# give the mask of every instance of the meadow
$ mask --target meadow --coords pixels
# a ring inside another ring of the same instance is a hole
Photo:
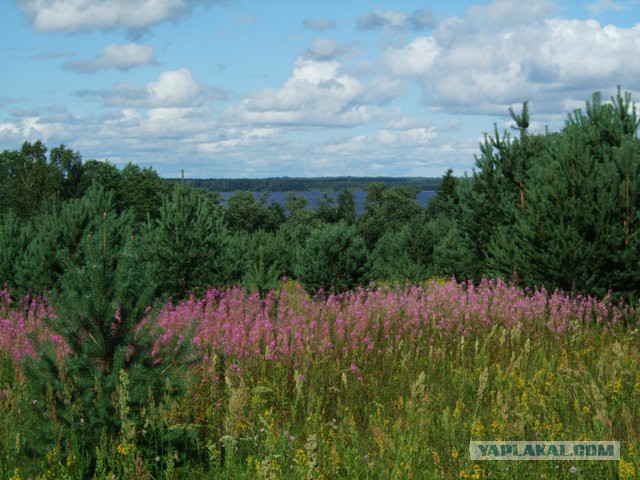
[[[29,398],[23,367],[25,360],[35,355],[34,341],[52,344],[60,359],[71,354],[68,345],[48,327],[60,319],[46,297],[14,299],[6,290],[0,294],[0,477],[15,479],[85,478],[90,465],[93,478],[109,478],[406,479],[618,478],[624,480],[640,478],[640,340],[636,311],[608,297],[603,299],[535,289],[527,290],[493,279],[475,284],[450,280],[433,280],[412,286],[379,285],[336,295],[319,292],[311,298],[297,282],[289,281],[261,296],[238,287],[207,292],[204,296],[168,304],[142,321],[154,331],[153,355],[165,355],[180,342],[190,344],[187,374],[183,378],[186,394],[150,399],[138,410],[129,401],[136,386],[122,369],[112,403],[121,427],[116,438],[103,437],[93,456],[76,447],[88,422],[79,410],[73,429],[56,421],[54,391],[45,399]],[[620,440],[620,462],[570,461],[470,462],[468,448],[470,440]],[[43,411],[54,435],[45,457],[29,453],[27,428]]]

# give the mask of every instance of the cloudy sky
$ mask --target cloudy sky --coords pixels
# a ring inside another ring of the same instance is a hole
[[[89,159],[108,159],[119,166],[129,161],[154,168],[163,176],[179,176],[181,168],[189,177],[246,177],[352,175],[439,176],[450,166],[458,174],[471,171],[480,138],[497,122],[500,127],[509,127],[508,108],[530,100],[535,129],[560,127],[569,111],[582,105],[596,89],[609,99],[618,84],[640,98],[640,2],[628,0],[559,1],[543,0],[495,0],[489,3],[465,1],[429,2],[424,1],[176,0],[1,0],[0,5],[0,149],[16,149],[26,140],[42,140],[50,147],[63,143]]]

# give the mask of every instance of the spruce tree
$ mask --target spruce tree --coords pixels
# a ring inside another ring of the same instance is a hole
[[[448,168],[443,177],[437,192],[435,196],[430,199],[427,208],[427,215],[432,218],[441,215],[451,218],[455,216],[457,207],[459,202],[459,196],[457,190],[458,179],[453,174],[453,170]]]

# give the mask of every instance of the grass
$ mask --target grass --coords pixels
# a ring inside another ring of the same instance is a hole
[[[129,412],[127,404],[128,377],[123,371],[116,402],[122,425],[120,438],[106,439],[96,453],[96,478],[240,478],[277,479],[341,478],[420,479],[605,478],[640,479],[640,332],[628,322],[637,314],[607,301],[538,292],[526,292],[499,282],[485,282],[477,287],[444,281],[407,289],[383,286],[336,297],[311,299],[292,282],[265,299],[238,290],[209,293],[207,297],[167,306],[157,320],[164,333],[159,342],[179,333],[194,319],[200,326],[194,342],[202,360],[193,367],[199,379],[184,398],[170,402],[152,398],[144,412]],[[35,331],[44,336],[38,317],[15,305],[0,306],[0,319],[11,319],[12,339],[3,339],[0,361],[0,475],[4,478],[80,478],[90,459],[74,457],[73,442],[63,431],[45,459],[24,456],[24,427],[30,414],[24,386],[17,347],[28,349],[20,335]],[[558,461],[476,462],[469,461],[469,440],[620,440],[621,462]],[[139,443],[146,431],[137,431],[131,419],[136,414],[154,435],[170,437],[175,430],[190,431],[197,447],[185,453],[177,443],[150,457]]]

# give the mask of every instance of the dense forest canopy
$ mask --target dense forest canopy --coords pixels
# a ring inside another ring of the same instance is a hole
[[[640,293],[640,147],[637,112],[629,94],[620,91],[608,103],[596,92],[583,108],[570,113],[562,130],[531,134],[529,106],[525,102],[520,112],[509,111],[515,124],[513,132],[495,130],[482,141],[472,176],[455,177],[450,169],[442,179],[395,178],[248,179],[165,181],[152,169],[129,164],[120,169],[107,161],[83,160],[81,154],[62,145],[49,150],[39,141],[0,153],[0,282],[17,293],[55,291],[59,288],[65,259],[82,260],[81,241],[97,229],[105,211],[119,234],[112,237],[115,244],[124,244],[129,231],[134,235],[133,254],[159,281],[155,295],[177,298],[204,291],[208,287],[241,284],[264,292],[284,276],[298,278],[310,291],[350,289],[371,282],[420,282],[435,276],[477,280],[486,275],[514,279],[524,285],[606,296],[608,290],[634,303]],[[251,191],[312,189],[340,190],[337,200],[327,195],[316,209],[308,209],[305,197],[289,191],[284,206],[254,196]],[[365,213],[357,217],[352,192],[344,186],[367,190]],[[418,190],[438,187],[438,193],[425,209],[415,201]],[[216,190],[238,190],[225,204]]]

